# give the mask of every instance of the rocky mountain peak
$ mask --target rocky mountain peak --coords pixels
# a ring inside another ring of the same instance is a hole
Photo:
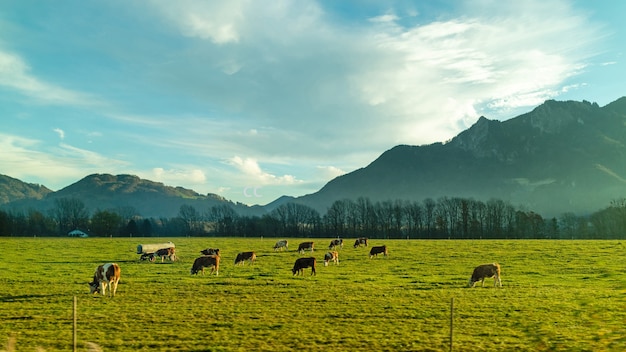
[[[522,115],[522,119],[527,119],[531,126],[543,133],[555,134],[561,132],[566,127],[575,123],[584,124],[590,115],[600,110],[600,108],[597,103],[591,103],[587,101],[578,102],[576,101],[562,101],[548,100],[527,114]]]
[[[493,121],[481,116],[475,124],[465,131],[462,132],[450,141],[449,145],[465,150],[473,152],[475,154],[484,155],[484,147],[487,142],[492,128],[500,122],[496,121]]]

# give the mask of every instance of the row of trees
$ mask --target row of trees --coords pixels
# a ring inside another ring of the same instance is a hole
[[[471,199],[443,197],[437,200],[427,199],[421,202],[400,200],[375,202],[363,197],[356,200],[339,200],[334,202],[323,216],[311,207],[296,203],[285,203],[264,216],[241,216],[228,205],[215,206],[203,212],[190,205],[181,206],[177,217],[170,218],[143,218],[131,207],[95,211],[92,215],[81,200],[73,198],[56,199],[54,207],[45,214],[36,210],[20,213],[0,211],[0,236],[66,236],[70,230],[80,229],[94,236],[142,236],[146,237],[185,236],[255,236],[278,237],[347,237],[440,239],[515,238],[595,238],[622,239],[626,231],[626,199],[613,201],[607,208],[587,216],[578,216],[572,213],[563,214],[560,218],[545,219],[535,212],[517,209],[505,201],[494,199],[484,202]]]

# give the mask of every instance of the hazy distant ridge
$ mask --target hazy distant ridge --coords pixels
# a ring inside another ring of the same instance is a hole
[[[138,214],[144,217],[173,217],[178,215],[181,205],[193,205],[201,214],[216,205],[226,205],[231,207],[242,214],[248,215],[263,212],[260,209],[229,201],[218,195],[214,194],[201,195],[192,190],[181,187],[171,187],[158,182],[142,179],[133,175],[92,174],[56,192],[52,192],[42,199],[23,199],[7,205],[12,208],[25,210],[32,208],[41,210],[53,208],[55,199],[66,198],[75,198],[81,200],[90,211],[129,208],[134,208]]]

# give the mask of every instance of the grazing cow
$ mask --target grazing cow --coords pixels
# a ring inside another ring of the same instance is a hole
[[[341,248],[343,248],[343,240],[341,239],[335,239],[330,241],[329,250],[334,249],[339,246]]]
[[[284,249],[287,250],[288,248],[288,241],[286,240],[280,240],[276,242],[273,248],[274,250],[275,251]]]
[[[241,264],[244,265],[246,260],[249,260],[252,265],[256,259],[256,255],[255,252],[250,251],[248,252],[239,252],[235,260],[235,265]]]
[[[494,278],[494,286],[498,286],[502,287],[500,275],[500,265],[497,263],[491,263],[489,264],[482,264],[475,268],[469,281],[469,287],[474,287],[478,281],[482,281],[482,287],[484,287],[484,282],[485,278]]]
[[[335,263],[336,264],[338,264],[339,260],[338,259],[338,252],[336,251],[331,251],[327,253],[326,253],[324,257],[324,266],[328,266],[329,262],[331,261]]]
[[[368,239],[364,237],[362,237],[355,240],[354,248],[360,247],[362,245],[366,247],[368,246]]]
[[[298,248],[298,252],[302,254],[306,250],[310,250],[312,253],[314,250],[314,242],[304,242],[300,243]]]
[[[171,261],[175,261],[176,259],[175,248],[173,247],[169,247],[171,248],[164,248],[157,250],[154,254],[151,259],[153,262],[155,257],[156,258],[160,257],[162,261],[163,262],[166,257]]]
[[[214,271],[216,276],[220,275],[219,274],[219,270],[220,256],[216,255],[206,255],[208,256],[203,256],[196,258],[192,266],[191,271],[191,275],[197,274],[199,270],[203,273],[201,274],[204,275],[204,268],[211,268],[211,272],[208,274],[211,275]]]
[[[295,261],[294,266],[292,270],[293,275],[299,274],[303,275],[305,267],[306,268],[311,267],[312,269],[311,275],[316,275],[316,259],[313,257],[310,257],[306,258],[299,258]]]
[[[140,260],[147,260],[154,261],[154,253],[142,253]]]
[[[208,248],[200,251],[201,254],[206,255],[215,255],[219,256],[220,254],[220,249],[216,248]]]
[[[385,256],[389,255],[388,254],[388,250],[385,244],[382,246],[376,246],[371,248],[369,256],[370,259],[375,256],[382,253]]]
[[[110,297],[114,297],[116,292],[121,272],[119,265],[115,263],[107,263],[97,267],[93,277],[93,281],[89,283],[90,289],[90,293],[92,294],[100,292],[102,295],[106,295],[106,290],[108,286],[109,292]]]

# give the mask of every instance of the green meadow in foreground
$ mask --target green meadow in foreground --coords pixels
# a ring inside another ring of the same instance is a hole
[[[4,250],[0,266],[0,349],[60,351],[72,350],[73,298],[77,297],[77,347],[85,351],[89,343],[96,343],[103,351],[358,351],[449,351],[451,299],[454,299],[453,330],[453,351],[626,351],[626,247],[619,241],[479,240],[371,240],[369,246],[387,244],[390,256],[368,259],[369,248],[352,248],[353,238],[339,252],[339,265],[323,266],[323,256],[330,240],[314,239],[317,249],[313,254],[318,260],[317,275],[292,276],[293,261],[302,256],[295,251],[300,240],[289,238],[289,251],[275,253],[272,248],[276,239],[244,238],[177,238],[167,239],[127,238],[99,239],[1,238],[0,245]],[[90,295],[88,285],[97,266],[107,262],[118,262],[123,273],[115,298]],[[138,244],[163,242],[169,240],[175,243],[179,261],[152,263],[140,260],[135,250]],[[190,276],[190,268],[200,250],[209,247],[221,248],[222,254],[219,276]],[[468,280],[475,265],[495,261],[502,265],[502,288],[493,288],[493,279],[487,279],[484,287],[467,288]],[[258,257],[255,265],[234,266],[237,252],[255,250]]]

